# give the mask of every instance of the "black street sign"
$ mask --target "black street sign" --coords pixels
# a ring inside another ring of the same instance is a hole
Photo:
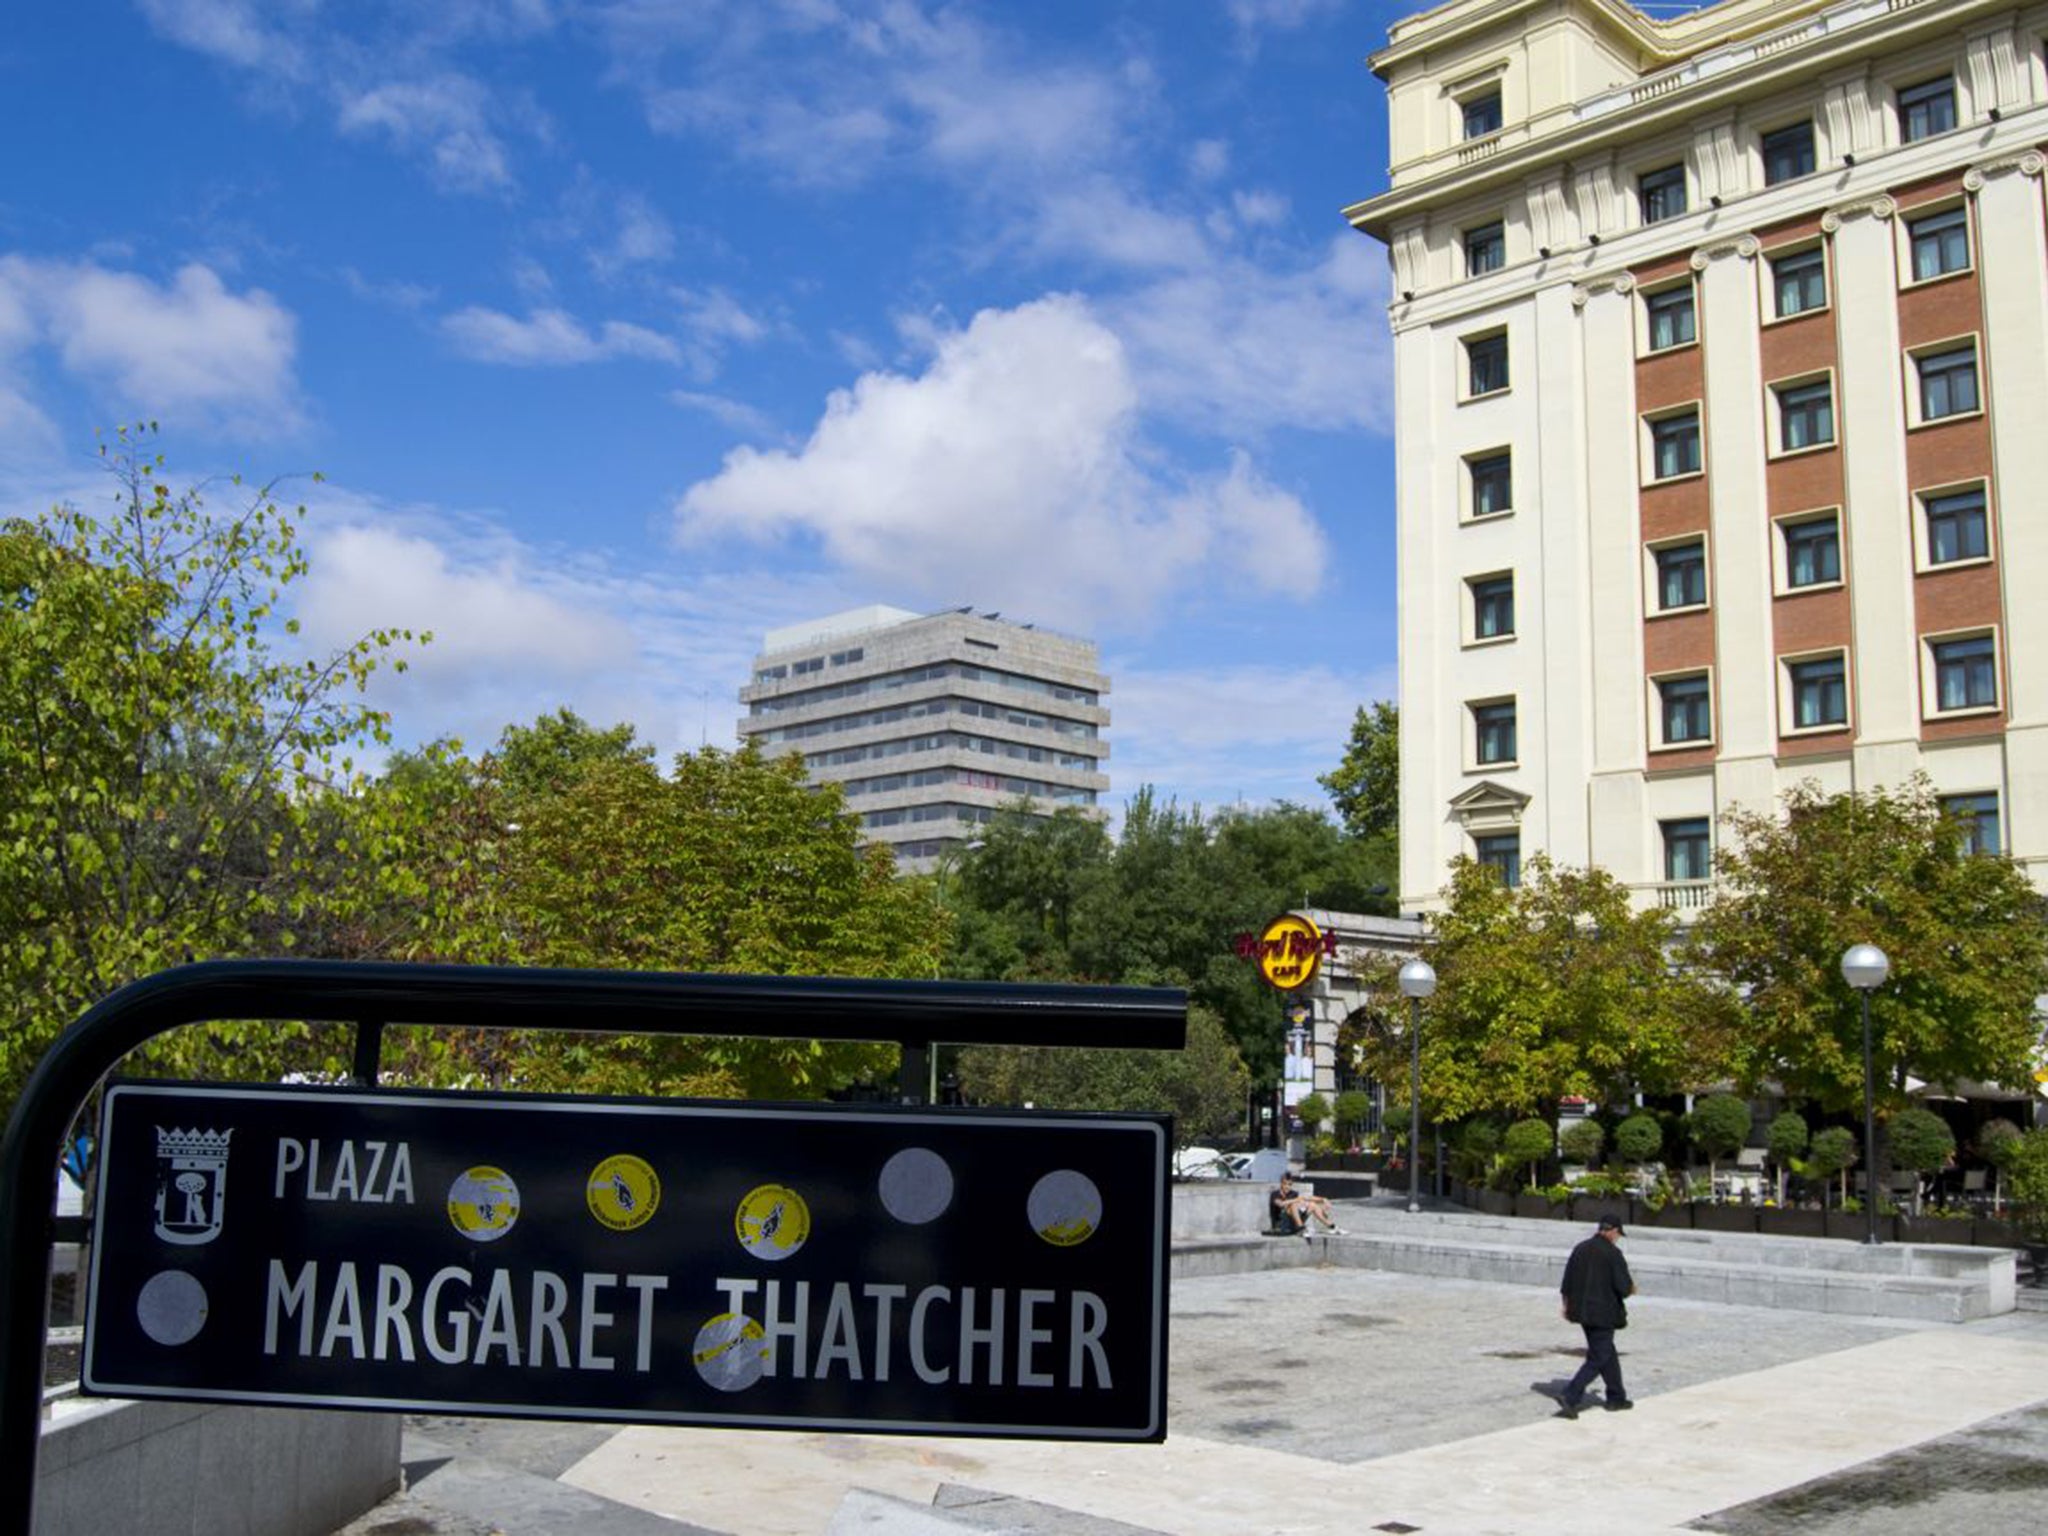
[[[110,1395],[748,1427],[1151,1440],[1165,1435],[1168,1122],[1155,1117],[558,1099],[444,1093],[119,1084],[105,1098],[82,1383]]]

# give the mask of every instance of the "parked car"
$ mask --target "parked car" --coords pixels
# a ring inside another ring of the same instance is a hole
[[[1221,1179],[1227,1177],[1226,1156],[1213,1147],[1191,1146],[1176,1152],[1173,1170],[1175,1177],[1187,1179]]]

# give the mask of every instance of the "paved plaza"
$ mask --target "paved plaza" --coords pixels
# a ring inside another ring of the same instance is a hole
[[[1903,1536],[1907,1533],[2039,1531],[2048,1484],[2048,1314],[2023,1312],[1969,1325],[1929,1325],[1638,1297],[1621,1346],[1635,1411],[1557,1420],[1545,1392],[1576,1368],[1578,1339],[1547,1290],[1325,1266],[1183,1280],[1173,1284],[1170,1434],[1164,1446],[1140,1446],[415,1419],[406,1446],[413,1489],[351,1526],[347,1536],[523,1536],[714,1532],[737,1536],[932,1536],[964,1529],[1094,1536],[1148,1532],[1241,1536],[1251,1533],[1722,1532],[1730,1536]]]

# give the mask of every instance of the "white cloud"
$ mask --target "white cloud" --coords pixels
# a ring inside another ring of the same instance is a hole
[[[644,195],[634,192],[620,194],[611,212],[612,228],[608,241],[587,253],[592,269],[601,277],[609,279],[633,267],[664,262],[674,253],[674,235],[668,223]]]
[[[922,376],[870,373],[830,398],[822,419],[800,451],[734,449],[718,475],[689,489],[676,508],[679,535],[693,545],[729,538],[816,540],[832,562],[881,591],[935,603],[963,595],[1049,622],[1087,627],[1138,623],[1216,560],[1259,586],[1313,587],[1320,569],[1321,534],[1295,497],[1268,485],[1241,456],[1220,477],[1163,480],[1138,429],[1136,388],[1120,341],[1076,297],[1052,296],[1009,311],[985,310],[964,330],[943,333]],[[1283,571],[1261,549],[1268,542],[1295,552]]]
[[[1248,228],[1268,228],[1284,224],[1290,216],[1291,206],[1285,195],[1269,191],[1249,191],[1239,190],[1233,194],[1233,206],[1239,222]]]
[[[681,362],[681,352],[671,339],[647,328],[621,321],[605,321],[594,332],[561,309],[534,309],[524,319],[473,305],[443,318],[442,331],[464,355],[478,361],[524,366],[557,366],[581,364],[621,357],[636,357],[672,363]]]
[[[1254,32],[1262,30],[1293,30],[1339,11],[1347,0],[1225,0],[1227,13],[1242,32]]]
[[[680,407],[709,415],[737,434],[758,438],[774,438],[781,434],[773,418],[750,404],[712,393],[677,389],[669,392],[668,399]]]
[[[1333,238],[1318,261],[1305,268],[1280,268],[1219,259],[1199,269],[1168,276],[1104,304],[1129,345],[1147,405],[1194,425],[1252,433],[1286,426],[1319,430],[1386,430],[1391,420],[1391,384],[1384,316],[1386,273],[1378,247],[1349,234]]]
[[[477,81],[461,74],[445,72],[424,80],[384,82],[346,97],[339,106],[337,120],[344,134],[381,136],[403,151],[424,152],[436,181],[448,190],[475,193],[507,189],[514,181],[505,148],[489,124],[489,92]]]
[[[162,34],[174,42],[229,63],[295,80],[305,72],[305,58],[297,43],[270,23],[279,12],[303,11],[304,5],[267,5],[257,0],[138,0],[145,18]]]
[[[0,322],[18,353],[39,342],[53,348],[69,372],[101,389],[123,409],[181,422],[250,431],[292,430],[300,421],[294,372],[296,324],[292,314],[261,288],[232,293],[211,268],[195,263],[183,266],[168,283],[86,262],[71,263],[0,256]],[[18,399],[12,413],[19,419],[25,400]]]
[[[1189,173],[1198,182],[1211,182],[1227,174],[1230,163],[1230,148],[1224,141],[1212,138],[1199,140],[1189,150],[1187,158]]]
[[[417,312],[433,302],[439,294],[430,286],[397,280],[380,282],[369,279],[353,267],[343,267],[340,273],[342,280],[352,294],[369,302],[404,312]]]

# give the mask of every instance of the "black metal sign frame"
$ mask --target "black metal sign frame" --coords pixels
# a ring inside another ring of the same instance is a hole
[[[176,1027],[214,1021],[299,1020],[348,1022],[356,1026],[355,1077],[366,1088],[376,1084],[383,1029],[389,1023],[506,1029],[891,1041],[902,1043],[904,1098],[914,1103],[935,1042],[1175,1049],[1185,1042],[1186,995],[1178,989],[866,980],[265,960],[208,962],[162,972],[124,987],[73,1022],[45,1054],[18,1100],[0,1144],[0,1487],[17,1489],[15,1499],[0,1498],[0,1536],[31,1536],[49,1272],[54,1244],[86,1238],[85,1222],[54,1215],[53,1201],[66,1134],[91,1093],[133,1049]]]
[[[83,1384],[98,1395],[739,1427],[1138,1441],[1164,1438],[1169,1124],[1165,1117],[599,1099],[459,1093],[278,1090],[264,1085],[116,1083],[103,1118]]]

